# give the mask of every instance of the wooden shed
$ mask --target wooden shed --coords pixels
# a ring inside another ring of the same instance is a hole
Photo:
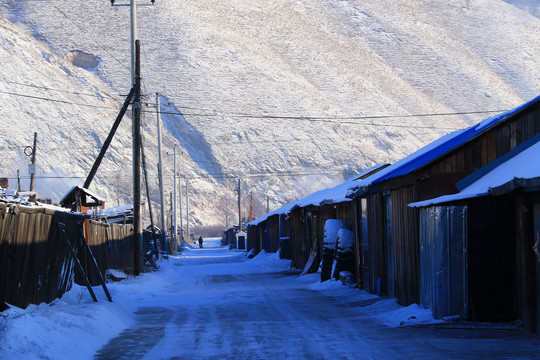
[[[60,200],[60,206],[71,209],[72,211],[79,212],[83,211],[86,212],[85,209],[91,207],[103,207],[105,203],[103,199],[89,190],[85,188],[79,186],[75,186],[70,189],[63,199]]]
[[[377,165],[346,181],[334,187],[318,191],[303,198],[290,203],[260,218],[248,223],[248,231],[252,238],[251,247],[258,250],[263,249],[273,251],[276,247],[281,248],[282,258],[290,258],[297,269],[304,269],[308,263],[310,270],[316,271],[322,251],[322,245],[325,221],[329,219],[336,219],[343,220],[351,231],[356,231],[356,220],[355,203],[348,196],[352,191],[358,188],[358,182],[368,176],[384,168],[386,165]],[[356,276],[359,272],[355,271]]]
[[[317,271],[321,259],[322,253],[324,234],[324,226],[327,220],[332,219],[342,220],[352,232],[355,228],[354,223],[355,219],[354,208],[354,203],[349,200],[336,203],[328,200],[326,202],[322,201],[318,206],[314,205],[310,205],[303,208],[299,208],[291,214],[291,218],[297,218],[292,222],[295,236],[291,237],[291,246],[293,250],[293,258],[297,267],[309,271]],[[310,269],[305,269],[306,264],[310,256],[315,257],[310,263]]]
[[[223,240],[222,245],[227,245],[231,248],[236,248],[236,240],[235,235],[238,230],[239,230],[239,226],[236,225],[232,227],[225,230],[224,231],[224,236]]]
[[[506,321],[521,320],[528,331],[540,332],[540,203],[540,164],[537,157],[540,152],[540,134],[514,148],[506,155],[458,183],[459,193],[416,203],[410,206],[421,208],[421,223],[420,234],[422,267],[421,282],[422,296],[421,303],[432,310],[436,317],[458,314],[465,318],[473,320]]]
[[[280,258],[291,259],[291,254],[290,241],[291,235],[290,212],[294,208],[297,201],[293,201],[259,218],[247,223],[248,241],[248,251],[253,249],[257,252],[263,250],[270,252],[276,252],[280,249]]]
[[[264,250],[268,252],[276,252],[283,248],[283,239],[289,238],[288,226],[288,216],[285,214],[276,213],[265,217],[257,221],[257,219],[254,221],[247,224],[248,239],[250,239],[248,247],[249,250],[253,249],[257,252]]]
[[[420,302],[420,269],[419,214],[418,209],[408,207],[409,203],[458,192],[456,183],[462,179],[506,154],[511,150],[540,132],[540,96],[531,101],[509,111],[487,119],[474,126],[451,133],[432,143],[374,175],[364,180],[354,197],[365,200],[358,200],[367,210],[357,209],[357,213],[366,214],[356,223],[367,222],[368,233],[367,250],[365,248],[366,240],[360,238],[368,257],[362,266],[368,274],[369,284],[360,284],[372,292],[397,297],[402,306]]]

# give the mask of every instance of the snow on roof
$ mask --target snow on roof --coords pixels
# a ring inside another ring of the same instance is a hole
[[[461,145],[486,130],[536,102],[540,101],[540,95],[536,98],[515,108],[484,120],[470,127],[450,133],[420,149],[412,154],[393,164],[387,167],[383,168],[384,165],[379,165],[367,170],[355,177],[331,189],[324,189],[292,202],[284,206],[248,223],[248,225],[256,225],[274,215],[289,213],[293,207],[297,206],[302,207],[313,205],[320,205],[351,201],[350,197],[358,196],[364,194],[367,187],[389,179],[404,175],[413,171],[421,167],[438,158]],[[368,174],[379,168],[383,169],[365,178],[361,179],[363,174]]]
[[[36,193],[32,191],[33,192],[27,191],[18,191],[14,189],[5,189],[0,186],[0,201],[7,203],[11,203],[23,205],[28,206],[33,206],[37,205],[30,201],[30,197],[35,197]]]
[[[19,193],[15,190],[7,189],[0,189],[0,201],[7,203],[14,203],[28,206],[32,206],[33,204],[29,201],[28,196],[23,196],[23,194]]]
[[[104,201],[104,199],[103,198],[92,191],[86,188],[85,188],[78,186],[73,186],[64,196],[60,201],[60,203],[64,202],[67,198],[67,197],[71,195],[74,190],[78,188],[82,190],[85,194],[91,197],[97,201]]]
[[[289,203],[273,211],[246,224],[248,226],[252,226],[257,225],[262,222],[266,220],[270,217],[276,215],[288,214],[291,210],[291,209],[297,205],[298,200]]]
[[[287,214],[295,207],[304,207],[312,205],[316,206],[321,205],[340,203],[352,200],[347,196],[352,191],[350,190],[358,188],[358,184],[363,180],[359,180],[364,176],[386,166],[386,164],[378,164],[364,171],[350,179],[332,188],[320,190],[301,199],[296,200],[281,207],[263,216],[248,223],[247,225],[257,225],[274,215]]]
[[[365,193],[365,188],[371,185],[379,183],[386,180],[407,174],[423,166],[447,153],[476,136],[487,129],[497,124],[534,103],[540,101],[540,95],[536,98],[515,108],[484,120],[468,128],[452,132],[420,149],[412,154],[393,164],[362,181],[361,188],[353,195],[358,196]]]
[[[34,196],[35,198],[36,193],[28,191],[18,191],[14,189],[5,189],[0,187],[0,202],[12,204],[22,205],[27,207],[36,208],[44,208],[55,211],[64,212],[71,212],[70,209],[55,205],[43,203],[39,201],[31,201],[30,197]]]
[[[540,136],[535,136],[533,145],[525,144],[525,150],[518,148],[511,152],[504,162],[499,164],[488,172],[467,186],[460,192],[456,194],[442,196],[437,198],[410,204],[409,207],[423,207],[488,195],[496,195],[511,191],[518,187],[536,186],[540,185],[540,162],[538,162],[538,155],[540,152]]]
[[[133,210],[133,205],[131,204],[125,204],[127,205],[122,205],[120,206],[103,209],[99,209],[95,211],[99,216],[105,217],[109,217],[122,216],[126,214],[130,214]]]

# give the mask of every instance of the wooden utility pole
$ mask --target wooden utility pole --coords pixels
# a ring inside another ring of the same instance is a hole
[[[21,182],[20,175],[20,171],[18,168],[17,173],[17,178],[18,188],[18,192],[22,191],[21,190]]]
[[[134,100],[132,107],[132,136],[133,172],[133,206],[134,216],[133,220],[134,230],[134,271],[135,275],[139,275],[142,270],[143,264],[143,247],[141,217],[141,171],[140,167],[141,161],[140,135],[141,113],[141,104],[140,100],[141,96],[141,88],[140,84],[141,80],[140,71],[140,43],[137,32],[137,4],[136,0],[130,0],[129,5],[125,4],[115,4],[115,0],[111,0],[111,5],[116,6],[130,6],[130,12],[131,70],[131,83],[135,89]],[[153,5],[155,0],[150,0]]]
[[[176,181],[177,177],[176,168],[176,145],[174,145],[173,156],[173,193],[174,191],[173,210],[174,217],[173,226],[173,238],[175,246],[174,247],[174,251],[178,251],[177,227],[177,190]]]
[[[179,214],[180,224],[179,228],[180,232],[180,243],[182,247],[183,231],[183,221],[182,202],[182,197],[183,199],[182,192],[182,178],[180,175],[180,171],[179,173],[178,189],[179,197],[179,207],[178,205],[179,210]]]
[[[32,167],[31,165],[32,169],[30,176],[30,191],[33,191],[34,187],[35,166],[36,154],[37,136],[37,132],[35,132],[34,135],[34,140],[33,144],[31,161]]]
[[[188,241],[191,241],[189,226],[189,205],[188,186],[188,180],[186,176],[186,227],[187,237]]]
[[[140,166],[141,162],[140,132],[141,118],[141,105],[140,101],[141,95],[141,88],[140,84],[141,80],[140,71],[140,41],[136,39],[135,46],[135,95],[134,102],[132,107],[133,121],[132,131],[133,153],[133,201],[134,217],[133,221],[134,225],[134,272],[136,276],[142,272],[143,262],[143,244],[141,218],[141,170]]]
[[[255,220],[254,206],[253,201],[253,193],[251,189],[250,193],[250,197],[249,212],[247,221],[250,221]]]
[[[161,148],[162,144],[161,131],[160,106],[160,101],[158,92],[156,93],[157,113],[157,123],[158,145],[158,157],[159,161],[158,165],[159,179],[159,183],[161,207],[161,224],[162,234],[165,238],[166,242],[166,233],[165,212],[165,208],[163,188],[163,180],[162,157],[162,152]]]
[[[148,204],[149,215],[151,227],[152,237],[154,247],[153,254],[158,260],[159,256],[159,248],[158,243],[156,237],[155,228],[153,218],[153,213],[152,209],[151,198],[149,188],[148,176],[146,162],[144,150],[144,145],[141,136],[140,142],[141,148],[141,152],[142,166],[146,191],[146,195]],[[145,258],[143,264],[147,262]]]
[[[238,179],[238,190],[237,188],[238,196],[238,211],[239,227],[239,231],[242,231],[242,227],[241,208],[241,181],[242,180]]]
[[[120,124],[122,119],[125,114],[132,99],[135,91],[135,87],[132,87],[114,123],[108,136],[104,142],[101,149],[85,182],[83,186],[84,188],[88,189],[105,155]]]

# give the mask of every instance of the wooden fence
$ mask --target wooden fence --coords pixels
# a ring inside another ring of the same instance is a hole
[[[87,227],[87,241],[96,260],[103,277],[107,269],[122,269],[131,274],[134,267],[134,248],[133,235],[134,231],[132,225],[116,224],[108,224],[90,220]],[[99,278],[92,268],[90,263],[89,254],[85,254],[86,271],[90,282],[94,286],[99,285]]]
[[[134,228],[130,225],[114,224],[106,224],[85,220],[83,215],[56,211],[48,209],[9,204],[0,204],[0,311],[6,308],[5,303],[24,308],[30,304],[48,303],[61,296],[70,289],[74,280],[78,282],[74,275],[74,260],[68,245],[75,251],[92,285],[99,285],[98,277],[91,265],[92,258],[85,248],[81,234],[84,225],[88,244],[97,261],[100,271],[103,275],[106,269],[132,269],[134,261],[132,236]],[[59,229],[58,223],[65,224],[65,236]]]
[[[15,205],[0,204],[0,305],[4,307],[4,302],[20,307],[25,307],[31,303],[38,304],[42,302],[49,302],[63,295],[71,286],[73,279],[73,259],[69,254],[69,250],[57,230],[55,221],[60,220],[66,224],[66,232],[71,242],[75,238],[74,234],[78,234],[77,223],[83,217],[67,214],[57,214],[53,211],[42,208],[33,208]]]

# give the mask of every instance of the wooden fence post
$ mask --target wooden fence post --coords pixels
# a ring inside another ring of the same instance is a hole
[[[60,222],[57,222],[58,229],[61,233],[65,243],[69,250],[69,251],[75,262],[75,270],[78,274],[83,280],[94,302],[99,302],[91,286],[82,266],[81,266],[80,262],[75,253],[68,239],[65,231],[66,225]]]
[[[109,292],[104,279],[101,273],[96,260],[90,247],[85,238],[81,227],[78,228],[82,242],[86,248],[91,260],[91,264],[93,265],[94,269],[96,272],[100,282],[109,301],[112,302],[112,298]]]

